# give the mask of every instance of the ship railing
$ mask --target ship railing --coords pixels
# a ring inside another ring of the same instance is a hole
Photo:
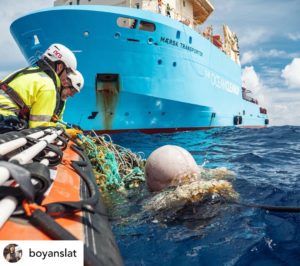
[[[204,37],[209,40],[218,48],[224,52],[223,41],[221,35],[215,34],[213,33],[213,29],[212,25],[208,26],[203,32],[199,31],[198,32],[204,36],[202,37]]]
[[[262,107],[260,107],[260,113],[263,114],[267,114],[267,109]]]
[[[240,52],[239,51],[238,39],[235,33],[231,32],[227,25],[223,25],[223,36],[216,34],[214,34],[212,25],[209,25],[203,32],[199,33],[202,34],[204,38],[205,38],[211,41],[215,46],[221,50],[235,62],[240,65],[239,56]]]
[[[254,98],[247,96],[243,96],[243,99],[249,102],[251,102],[255,104],[258,104],[258,100]]]
[[[176,13],[176,9],[172,8],[168,2],[167,1],[159,0],[158,1],[156,12],[163,15],[167,16],[179,21],[188,26],[193,27],[194,23],[194,18],[192,17],[183,16],[183,15],[177,12]]]
[[[245,89],[247,88],[242,87],[242,98],[247,101],[251,102],[258,105],[258,100],[248,95],[248,93],[252,93],[251,90]]]

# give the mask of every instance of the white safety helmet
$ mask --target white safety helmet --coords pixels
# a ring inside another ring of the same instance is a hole
[[[46,58],[51,61],[54,62],[60,61],[64,63],[67,68],[70,68],[74,70],[77,68],[77,60],[74,54],[70,49],[65,46],[61,44],[52,44],[45,52],[42,56],[42,58]]]
[[[74,71],[67,74],[68,79],[72,82],[71,83],[72,87],[78,91],[76,92],[81,92],[79,91],[83,88],[84,84],[84,79],[81,73],[77,70]]]

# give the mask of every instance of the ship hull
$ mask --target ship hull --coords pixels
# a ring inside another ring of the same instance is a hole
[[[160,131],[203,129],[214,127],[233,126],[262,127],[266,125],[267,115],[261,113],[258,105],[242,99],[241,86],[241,68],[219,49],[201,35],[183,24],[161,15],[141,10],[117,7],[101,6],[67,6],[42,10],[17,19],[11,26],[11,32],[27,60],[33,63],[51,43],[62,43],[74,51],[78,60],[78,69],[84,74],[85,86],[81,92],[68,101],[64,120],[79,125],[86,130],[105,130],[109,131],[142,130],[151,132]],[[121,26],[119,22],[123,20],[128,22],[128,18],[134,22],[133,28]],[[151,30],[144,30],[142,25],[150,22]],[[237,116],[242,118],[236,123]]]

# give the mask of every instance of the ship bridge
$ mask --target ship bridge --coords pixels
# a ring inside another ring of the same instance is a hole
[[[194,27],[198,25],[203,23],[209,16],[213,12],[214,8],[209,0],[56,0],[54,3],[55,6],[64,5],[101,5],[120,6],[141,9],[150,11],[164,15],[168,16],[181,22],[191,27]]]

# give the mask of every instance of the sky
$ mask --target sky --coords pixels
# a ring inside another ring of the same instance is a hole
[[[259,100],[260,105],[267,108],[271,126],[290,125],[300,125],[300,10],[300,0],[210,0],[216,9],[208,19],[205,25],[213,25],[215,35],[221,33],[223,24],[228,25],[232,31],[237,34],[240,46],[243,85],[253,91],[253,96]],[[0,42],[0,79],[17,69],[27,66],[26,62],[9,31],[10,24],[17,18],[29,12],[42,8],[52,7],[54,0],[24,0],[20,1],[0,0],[0,31],[1,35]]]

